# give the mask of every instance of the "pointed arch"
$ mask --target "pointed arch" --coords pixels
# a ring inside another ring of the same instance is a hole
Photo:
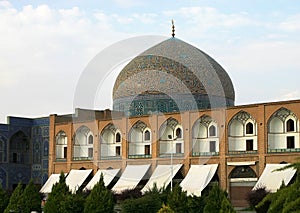
[[[67,143],[67,136],[65,132],[61,130],[61,131],[58,132],[56,136],[56,144],[59,145],[66,145]]]
[[[131,128],[129,132],[129,144],[128,142],[129,150],[128,157],[131,158],[150,158],[152,153],[151,148],[151,130],[147,125],[146,123],[140,120],[138,120]]]
[[[109,123],[103,128],[100,134],[100,159],[120,158],[121,157],[122,149],[122,136],[121,132],[118,127],[113,124],[114,123]]]
[[[257,176],[254,170],[249,166],[237,166],[230,172],[229,177],[230,178],[256,178]]]
[[[129,133],[129,142],[143,142],[144,138],[143,135],[144,131],[147,127],[147,126],[144,122],[139,120],[140,121],[138,121],[130,128]]]
[[[228,128],[229,132],[229,136],[245,136],[245,134],[252,134],[256,135],[256,122],[255,120],[249,113],[242,110],[241,110],[233,116],[229,123]]]
[[[298,119],[296,115],[290,110],[284,107],[282,107],[280,108],[272,114],[272,115],[269,120],[270,120],[275,117],[276,117],[283,121],[283,122],[289,117],[293,117],[294,119]]]
[[[209,138],[210,137],[216,136],[216,129],[215,125],[211,125],[209,128],[209,132],[208,130],[209,134]]]
[[[207,115],[203,115],[198,119],[194,122],[192,130],[192,143],[193,141],[192,150],[192,156],[211,155],[218,155],[219,153],[219,142],[218,133],[217,122],[213,120],[210,116]]]
[[[228,148],[229,154],[235,154],[239,153],[244,154],[249,154],[256,153],[257,151],[257,126],[256,121],[252,116],[251,114],[245,111],[241,110],[233,116],[228,125]]]
[[[176,136],[175,132],[174,131],[177,126],[179,126],[179,122],[175,119],[176,118],[170,117],[160,126],[159,132],[159,136],[161,140],[170,140],[175,138]]]
[[[159,133],[159,147],[160,155],[161,157],[170,155],[172,153],[176,156],[182,156],[184,152],[183,132],[182,129],[183,129],[181,125],[178,121],[178,120],[172,117],[170,117],[160,126]]]
[[[295,121],[293,119],[289,118],[286,123],[286,130],[287,132],[291,132],[295,131]]]
[[[7,138],[2,135],[0,135],[0,163],[2,163],[6,161],[7,149]]]
[[[118,131],[116,134],[116,141],[115,139],[116,143],[122,142],[121,141],[121,135]]]
[[[102,144],[112,144],[116,142],[117,142],[117,135],[117,133],[120,140],[118,142],[121,142],[121,135],[117,128],[113,123],[109,123],[103,128],[100,134],[101,145]]]
[[[177,127],[175,131],[175,134],[177,139],[181,139],[183,137],[182,132],[182,131],[181,127]]]
[[[94,153],[93,146],[93,135],[92,131],[87,127],[88,126],[82,125],[76,131],[73,138],[73,160],[92,160],[93,158],[93,151]]]
[[[76,131],[74,137],[74,145],[86,145],[88,144],[89,136],[92,135],[93,137],[93,134],[89,128],[83,125],[79,127]]]
[[[246,134],[250,135],[248,134],[254,134],[254,126],[252,122],[248,122],[246,125]]]
[[[17,131],[10,139],[9,149],[10,155],[10,162],[13,163],[29,163],[29,139],[23,131]]]
[[[149,129],[145,130],[144,135],[144,141],[150,141],[151,139],[151,134],[149,130],[147,130]]]
[[[298,131],[299,127],[299,121],[295,113],[288,109],[283,107],[282,107],[275,111],[271,116],[268,121],[268,152],[281,152],[285,150],[288,152],[290,152],[300,148],[299,141],[299,135]]]
[[[56,136],[56,147],[55,151],[56,155],[56,160],[66,160],[67,156],[67,140],[68,140],[67,136],[65,132],[61,130],[61,131],[58,132]]]

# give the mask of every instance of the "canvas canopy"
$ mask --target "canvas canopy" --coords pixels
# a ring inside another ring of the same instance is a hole
[[[218,165],[219,164],[212,164],[210,165],[191,165],[190,169],[189,169],[188,173],[181,183],[180,185],[184,191],[187,191],[187,194],[190,195],[201,196],[201,193],[203,189],[207,186],[213,177],[217,169]]]
[[[158,189],[160,189],[165,186],[166,187],[171,181],[179,170],[181,168],[182,164],[177,164],[172,166],[170,165],[158,165],[155,169],[149,180],[142,190],[143,193],[153,188],[155,183]],[[171,177],[171,173],[173,174],[172,179]],[[170,171],[173,170],[172,172]]]
[[[40,192],[46,194],[51,193],[53,185],[58,182],[59,182],[59,180],[60,174],[51,174],[49,178],[48,178],[46,182],[40,190]]]
[[[118,181],[114,186],[112,189],[114,191],[118,193],[122,192],[123,190],[130,189],[134,189],[146,174],[150,167],[149,163],[148,165],[127,165],[123,173]]]
[[[254,190],[260,187],[266,187],[266,190],[268,190],[271,192],[275,192],[279,189],[282,184],[283,180],[286,186],[291,180],[295,174],[296,170],[292,168],[280,171],[275,171],[275,170],[283,167],[287,165],[288,164],[266,164],[266,166],[262,174],[259,178],[253,189]]]
[[[103,179],[105,187],[106,186],[108,186],[118,173],[119,173],[120,169],[109,169],[107,170],[98,170],[96,174],[95,174],[91,180],[84,189],[85,190],[92,190],[93,187],[99,182],[101,174],[103,175]]]
[[[92,169],[84,170],[76,170],[72,169],[66,178],[66,183],[68,186],[71,192],[74,193],[78,190],[90,174],[92,171]]]

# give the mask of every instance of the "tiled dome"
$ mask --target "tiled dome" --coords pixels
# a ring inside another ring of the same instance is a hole
[[[172,37],[149,49],[133,59],[128,65],[123,68],[116,80],[113,91],[114,110],[124,111],[131,115],[150,114],[156,112],[169,112],[183,110],[230,106],[234,105],[235,95],[233,85],[230,78],[224,69],[212,58],[197,48],[176,38]],[[165,105],[160,109],[159,104]]]

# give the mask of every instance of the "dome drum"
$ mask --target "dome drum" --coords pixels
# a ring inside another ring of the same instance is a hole
[[[192,98],[184,94],[176,94],[171,97],[165,94],[144,94],[133,97],[126,97],[114,100],[114,110],[119,111],[125,112],[127,116],[136,116],[148,114],[155,114],[159,113],[176,112],[203,109],[208,109],[216,107],[223,107],[230,106],[234,104],[232,100],[223,97],[203,95],[199,94],[194,94]]]

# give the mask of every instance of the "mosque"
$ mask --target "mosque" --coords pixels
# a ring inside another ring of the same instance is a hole
[[[117,193],[125,189],[139,188],[143,192],[152,187],[155,182],[160,187],[179,183],[188,194],[200,196],[212,182],[218,182],[219,186],[227,191],[234,206],[246,206],[245,196],[252,188],[264,186],[271,191],[276,191],[284,181],[286,185],[292,180],[295,173],[292,169],[280,172],[273,172],[273,170],[297,161],[300,156],[299,131],[300,100],[274,102],[235,106],[235,93],[233,84],[227,72],[209,55],[195,47],[175,37],[173,28],[172,37],[148,49],[129,62],[122,70],[115,81],[113,91],[113,110],[99,110],[75,109],[75,114],[59,115],[53,114],[48,117],[32,119],[9,117],[9,123],[0,125],[0,180],[4,188],[13,188],[18,182],[27,183],[30,178],[42,186],[41,193],[49,193],[61,170],[68,174],[66,181],[72,191],[76,191],[80,187],[91,188],[99,178],[100,173],[104,174],[105,184]]]

